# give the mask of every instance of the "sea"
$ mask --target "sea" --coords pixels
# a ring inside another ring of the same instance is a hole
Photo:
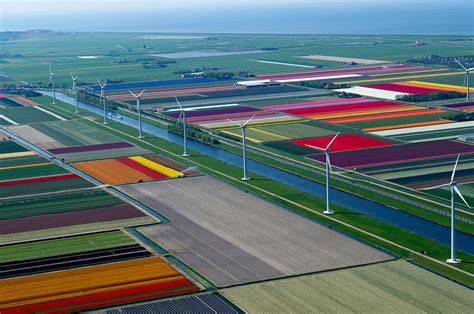
[[[178,8],[163,10],[136,10],[132,8],[126,12],[115,12],[113,7],[108,10],[93,10],[93,4],[87,14],[83,12],[47,13],[36,14],[25,12],[25,16],[12,16],[5,12],[1,13],[0,26],[3,31],[8,30],[47,29],[64,31],[145,32],[178,33],[251,33],[274,34],[433,34],[447,35],[451,34],[474,35],[474,0],[466,1],[447,0],[447,1],[374,1],[346,1],[342,4],[336,1],[323,4],[317,0],[314,4],[296,5],[267,5],[244,6],[240,5],[220,7],[186,8]]]

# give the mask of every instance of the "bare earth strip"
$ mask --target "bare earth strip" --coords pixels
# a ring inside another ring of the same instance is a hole
[[[251,313],[471,313],[474,306],[473,292],[469,289],[404,261],[394,261],[332,272],[256,284],[222,290],[222,294],[246,312]]]
[[[17,135],[30,142],[44,149],[61,148],[65,146],[54,139],[35,129],[30,126],[26,125],[16,126],[7,128]]]
[[[257,197],[210,177],[195,177],[190,178],[121,186],[119,189],[152,208],[171,220],[169,224],[149,226],[138,229],[178,258],[219,286],[227,286],[255,281],[384,261],[392,258],[388,255]]]
[[[339,62],[356,62],[360,64],[377,64],[390,63],[390,61],[379,60],[363,59],[359,58],[341,57],[334,56],[318,55],[310,55],[308,56],[300,56],[299,58],[314,60],[334,61]]]

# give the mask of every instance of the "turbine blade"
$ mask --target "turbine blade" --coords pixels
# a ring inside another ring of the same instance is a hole
[[[307,144],[303,145],[309,148],[311,148],[317,150],[325,151],[324,148],[319,147]]]
[[[181,120],[183,115],[183,111],[181,111],[179,116],[178,117],[176,123],[176,127],[178,125]]]
[[[145,89],[143,90],[139,93],[138,98],[142,97],[141,96],[145,91]]]
[[[464,79],[462,87],[463,85],[463,87],[466,86],[467,81],[467,77],[468,73],[466,72],[464,76]]]
[[[341,132],[341,131],[337,133],[329,143],[328,145],[327,145],[325,150],[327,150],[329,147],[330,149],[330,147],[337,137]]]
[[[448,183],[440,185],[424,188],[420,189],[422,190],[429,190],[441,188],[450,186],[450,184]]]
[[[178,105],[181,110],[182,112],[183,110],[183,109],[176,95],[175,98],[175,99]]]
[[[326,160],[327,164],[329,167],[329,172],[332,173],[332,166],[330,161],[330,157],[328,153],[326,153]]]
[[[246,126],[250,121],[256,117],[256,114],[254,115],[243,124],[243,126]]]
[[[52,81],[52,77],[50,74],[48,85],[50,85]]]
[[[472,209],[465,199],[464,198],[457,186],[454,186],[454,189],[455,191],[462,200],[466,206],[470,209]]]
[[[138,98],[137,97],[133,92],[129,90],[129,92],[134,98]]]
[[[455,174],[458,163],[460,156],[460,154],[458,154],[457,159],[452,173],[451,180],[451,184],[454,180]]]
[[[454,59],[464,70],[468,70],[467,69],[461,62],[459,62],[457,58],[454,58]]]
[[[230,119],[226,118],[226,120],[227,120],[233,124],[239,126],[237,127],[241,128],[244,126]]]

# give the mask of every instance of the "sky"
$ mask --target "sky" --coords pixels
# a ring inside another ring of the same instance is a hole
[[[214,32],[311,33],[407,33],[411,32],[432,33],[455,33],[472,34],[474,27],[474,0],[468,0],[279,0],[97,0],[0,0],[0,30],[20,30],[40,28],[69,31],[148,31],[175,32]]]
[[[157,0],[96,0],[92,1],[88,0],[1,0],[1,4],[5,12],[12,14],[27,14],[35,12],[44,12],[49,11],[61,13],[76,11],[104,10],[119,11],[134,9],[147,9],[151,10],[198,7],[202,8],[260,6],[267,6],[271,7],[285,5],[318,5],[327,6],[331,5],[350,6],[359,6],[395,4],[405,5],[408,4],[423,4],[427,5],[446,4],[456,5],[462,3],[472,3],[472,0],[330,0],[261,0],[259,1],[251,0]]]

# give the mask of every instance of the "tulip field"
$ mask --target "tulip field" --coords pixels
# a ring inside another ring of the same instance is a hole
[[[290,79],[302,79],[310,77],[325,76],[333,76],[345,74],[358,74],[373,73],[395,71],[408,70],[415,69],[419,69],[424,68],[420,66],[404,65],[389,65],[391,66],[386,66],[366,67],[349,69],[337,70],[332,70],[312,72],[292,73],[279,74],[263,75],[259,75],[258,78],[261,79],[283,80]]]
[[[393,113],[387,113],[366,115],[353,117],[344,117],[325,120],[326,123],[337,124],[355,128],[365,132],[375,131],[387,129],[394,129],[406,127],[407,125],[414,126],[423,125],[424,123],[439,124],[453,122],[446,119],[450,114],[447,110],[435,109],[419,109],[421,110],[409,111],[405,111]]]
[[[367,137],[355,134],[344,134],[339,136],[336,142],[331,147],[331,152],[350,151],[354,150],[388,146],[392,145],[392,142],[378,139],[376,138]],[[333,136],[327,136],[325,137],[313,138],[294,140],[290,141],[290,143],[305,147],[311,148],[315,147],[321,149],[325,149],[328,144],[332,140]]]
[[[0,278],[6,278],[60,270],[99,264],[101,264],[124,260],[146,257],[151,255],[149,251],[139,245],[126,235],[119,231],[109,231],[68,237],[60,237],[53,239],[17,243],[12,245],[4,246],[0,246],[1,257],[0,262]]]
[[[166,166],[154,160],[164,161],[161,159],[154,158],[154,155],[144,156],[135,156],[112,159],[97,160],[74,163],[73,165],[77,168],[106,184],[121,184],[146,181],[183,177],[186,175],[181,172],[185,167],[173,163],[174,168]],[[167,164],[166,158],[163,163]]]
[[[453,121],[453,110],[463,110],[468,111],[474,108],[474,103],[465,103],[443,104],[439,106],[401,102],[396,99],[396,95],[431,93],[441,91],[452,91],[465,92],[465,88],[461,86],[429,82],[421,80],[402,80],[385,82],[385,77],[398,74],[403,78],[412,73],[417,77],[424,77],[424,72],[429,73],[436,71],[417,66],[403,65],[385,66],[375,66],[363,68],[266,75],[259,75],[258,79],[269,79],[283,84],[315,80],[346,80],[350,83],[360,81],[356,76],[375,77],[364,81],[375,83],[363,85],[356,84],[343,90],[361,95],[348,98],[327,97],[275,99],[261,102],[255,101],[241,103],[223,102],[185,106],[187,122],[212,130],[227,138],[241,141],[241,129],[228,119],[241,124],[251,117],[254,117],[247,127],[246,137],[248,141],[276,152],[281,151],[286,153],[304,157],[308,160],[322,161],[320,152],[338,131],[342,133],[334,143],[331,151],[337,160],[339,153],[354,153],[354,165],[339,164],[343,167],[354,168],[366,173],[372,173],[376,178],[418,189],[436,181],[436,176],[443,177],[444,172],[430,166],[433,178],[416,172],[393,170],[389,169],[405,169],[418,160],[413,158],[423,158],[428,162],[441,158],[451,158],[456,153],[461,153],[468,157],[471,153],[469,144],[462,145],[456,142],[459,136],[474,131],[474,126],[471,121]],[[438,141],[446,141],[450,146],[455,145],[452,155],[445,155],[436,149],[427,151],[426,155],[418,157],[407,154],[406,159],[402,152],[414,146],[409,144],[426,143],[438,147]],[[154,107],[154,113],[175,119],[180,117],[181,112],[177,106],[173,104],[168,106]],[[211,86],[207,87],[203,84],[189,92],[207,93],[206,87],[213,92],[228,92],[242,90],[240,86]],[[167,97],[175,93],[186,95],[186,88],[161,91],[151,91],[147,97]],[[379,150],[391,158],[386,161],[372,160],[369,156]],[[466,173],[459,179],[463,182],[470,182],[474,180],[470,173]],[[119,100],[130,99],[124,94],[111,96]],[[358,163],[357,157],[368,162]],[[430,77],[438,74],[425,74]],[[374,171],[376,167],[384,169]],[[337,167],[339,162],[333,162]]]
[[[419,94],[432,93],[442,91],[454,91],[462,93],[466,93],[466,88],[462,86],[435,83],[419,81],[404,81],[400,82],[382,83],[359,86],[354,86],[347,88],[340,89],[337,91],[352,93],[362,96],[366,96],[392,100],[396,100],[400,96],[415,94]]]
[[[112,33],[37,31],[4,33],[0,80],[0,313],[182,313],[445,312],[468,313],[474,308],[472,293],[472,214],[456,195],[457,256],[463,263],[449,266],[450,188],[426,189],[449,181],[459,155],[455,180],[469,204],[474,203],[474,101],[467,100],[464,72],[453,58],[472,68],[472,38],[459,35],[271,35]],[[136,98],[128,91],[140,95],[144,137],[138,137]],[[105,124],[97,79],[108,82],[104,89],[109,124]],[[326,149],[329,143],[331,167],[329,187],[326,191]],[[78,76],[79,110],[76,114],[72,76]],[[54,74],[56,101],[52,102],[52,85],[48,83],[48,65]],[[187,155],[183,154],[183,114],[187,124]],[[246,137],[246,162],[242,162],[244,133]],[[242,179],[243,165],[247,166],[249,180]],[[185,57],[172,59],[175,52]]]
[[[7,243],[17,241],[98,230],[115,226],[118,227],[155,221],[135,207],[122,201],[103,191],[94,189],[94,185],[77,174],[71,172],[44,158],[13,141],[5,140],[0,142],[0,228],[1,242]]]
[[[269,125],[279,123],[303,121],[302,119],[284,114],[252,107],[248,107],[237,104],[227,104],[223,105],[218,105],[210,107],[206,106],[186,107],[186,121],[192,123],[208,128],[215,129],[223,129],[236,127],[236,125],[229,120],[242,124],[250,118],[254,117],[249,125]],[[162,114],[175,119],[179,118],[181,112],[174,109],[159,112]]]
[[[294,104],[294,106],[291,104],[280,106],[270,106],[271,109],[278,110],[288,114],[299,116],[306,118],[320,120],[333,118],[359,116],[364,115],[399,112],[424,109],[423,107],[404,104],[392,102],[368,100],[356,98],[352,100],[348,100],[332,101],[332,100],[307,103]]]
[[[91,187],[92,184],[73,173],[71,173],[65,169],[54,164],[12,141],[1,141],[0,146],[0,197],[15,196],[19,196],[27,194],[44,193],[51,191],[55,191]]]
[[[4,313],[37,312],[61,313],[84,310],[92,308],[108,306],[135,301],[142,301],[147,299],[193,292],[200,290],[195,284],[158,257],[149,257],[140,259],[75,269],[8,279],[3,280],[0,289],[0,310]]]

